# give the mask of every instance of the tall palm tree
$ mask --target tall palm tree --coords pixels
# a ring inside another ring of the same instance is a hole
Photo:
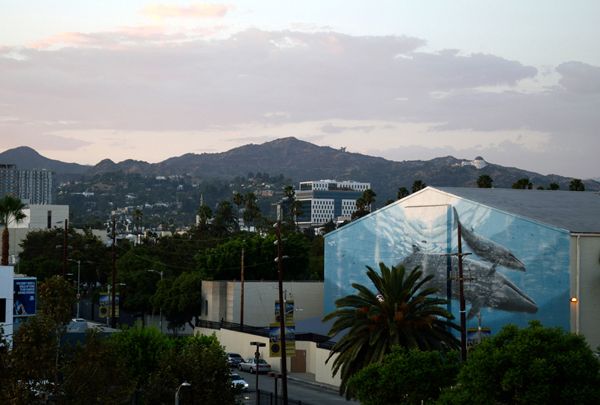
[[[23,211],[26,205],[21,200],[11,195],[5,195],[0,201],[0,224],[5,226],[2,233],[2,246],[1,265],[8,265],[9,245],[9,232],[8,228],[9,222],[13,221],[17,223],[21,222],[26,216]]]
[[[385,355],[391,352],[391,348],[396,345],[424,350],[456,348],[460,345],[457,339],[450,330],[460,328],[450,320],[454,317],[443,307],[447,300],[433,297],[438,291],[434,288],[422,288],[434,277],[430,275],[422,278],[423,272],[417,268],[407,273],[402,265],[390,269],[383,263],[379,263],[380,274],[367,265],[367,275],[375,287],[375,292],[357,282],[352,284],[359,294],[345,296],[335,302],[337,309],[324,317],[323,321],[335,320],[329,332],[329,336],[345,333],[333,347],[327,361],[338,355],[333,361],[333,375],[340,373],[341,380],[340,393],[350,396],[347,384],[350,377],[367,365],[381,361]]]

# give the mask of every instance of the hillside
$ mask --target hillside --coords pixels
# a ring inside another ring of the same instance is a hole
[[[45,169],[50,170],[58,174],[85,174],[91,167],[74,163],[67,163],[60,161],[47,158],[41,155],[33,149],[25,146],[15,148],[0,153],[0,163],[7,164],[15,164],[20,169]]]
[[[0,163],[15,163],[21,168],[36,167],[48,168],[58,173],[83,174],[89,180],[94,176],[117,172],[147,176],[185,175],[198,180],[217,179],[225,180],[254,173],[281,174],[296,183],[303,180],[328,179],[369,181],[377,194],[377,201],[381,203],[394,198],[399,187],[411,188],[413,181],[420,180],[431,186],[458,186],[475,187],[479,176],[486,174],[492,177],[495,187],[509,187],[520,178],[529,178],[535,187],[546,187],[551,183],[558,183],[561,189],[567,189],[571,178],[554,175],[544,175],[520,169],[491,164],[479,169],[469,164],[466,160],[448,156],[425,161],[416,160],[399,162],[317,145],[290,137],[259,144],[249,144],[221,153],[187,154],[152,164],[143,161],[129,160],[117,163],[107,158],[92,167],[46,159],[31,148],[22,147],[10,150],[0,154]],[[592,180],[585,180],[586,190],[600,190],[600,183]]]

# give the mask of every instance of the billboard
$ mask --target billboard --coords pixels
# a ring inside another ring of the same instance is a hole
[[[33,277],[29,277],[25,278],[14,278],[13,303],[13,317],[24,317],[36,315],[37,279]]]
[[[464,275],[464,292],[467,305],[467,327],[473,328],[480,324],[490,328],[492,335],[509,322],[525,328],[530,320],[538,320],[547,326],[557,326],[568,330],[570,325],[569,290],[570,236],[568,231],[537,222],[457,197],[451,204],[403,206],[397,203],[388,206],[325,236],[325,313],[335,310],[335,300],[344,296],[357,293],[351,283],[362,284],[373,291],[373,285],[366,275],[366,265],[378,270],[380,261],[389,267],[402,265],[409,271],[418,266],[425,275],[434,276],[427,286],[437,288],[440,298],[450,298],[448,309],[459,319],[457,270],[458,228],[459,223],[462,231],[462,252],[470,254],[463,259]]]

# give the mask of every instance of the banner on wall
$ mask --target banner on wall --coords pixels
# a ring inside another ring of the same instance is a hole
[[[107,293],[100,293],[99,298],[99,317],[102,318],[113,317],[111,314],[112,312],[112,307],[111,294]],[[114,317],[118,317],[119,317],[119,293],[115,293],[115,313]]]
[[[269,330],[269,347],[270,357],[281,357],[281,350],[280,335],[281,337],[280,324],[278,323],[271,323]],[[291,357],[295,356],[295,324],[286,324],[285,327],[286,351],[287,357]]]
[[[13,301],[13,317],[24,317],[36,315],[37,279],[34,277],[28,277],[26,278],[14,278]]]
[[[293,300],[286,300],[285,302],[284,300],[285,306],[285,322],[290,324],[294,322],[294,309],[295,309]],[[276,300],[274,305],[275,309],[275,318],[276,322],[279,322],[280,307],[279,302],[280,301]]]

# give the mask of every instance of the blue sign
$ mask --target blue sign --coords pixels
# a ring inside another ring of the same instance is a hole
[[[13,307],[13,317],[22,317],[31,316],[36,314],[37,278],[14,278]]]

